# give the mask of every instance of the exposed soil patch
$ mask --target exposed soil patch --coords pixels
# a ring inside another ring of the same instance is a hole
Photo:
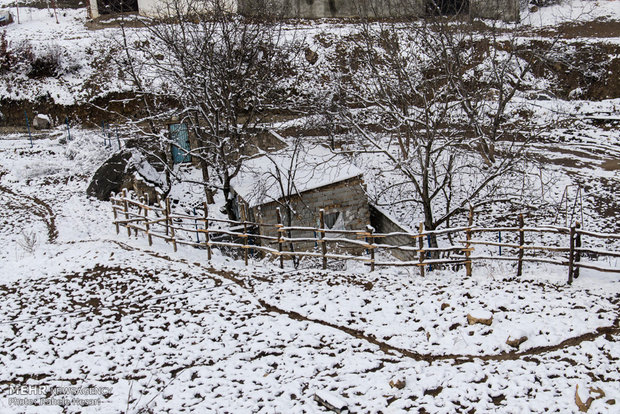
[[[6,127],[19,127],[22,131],[26,131],[24,112],[28,114],[29,119],[32,120],[36,114],[44,114],[49,115],[53,125],[59,125],[65,122],[65,118],[69,118],[72,123],[79,120],[87,126],[99,126],[102,122],[127,121],[124,117],[137,118],[145,116],[142,101],[132,93],[114,93],[103,97],[95,98],[91,103],[82,103],[71,105],[56,104],[51,98],[41,98],[34,102],[25,100],[16,101],[0,97],[0,107],[5,118],[2,124]],[[123,115],[114,117],[114,113]]]
[[[546,28],[537,32],[537,34],[547,37],[553,37],[559,34],[563,38],[569,39],[589,37],[606,38],[614,38],[620,36],[620,21],[612,21],[601,19],[589,22],[569,23],[563,23],[553,27],[554,28]]]
[[[619,321],[618,314],[613,325],[599,328],[594,332],[589,333],[565,340],[556,345],[535,347],[523,352],[509,352],[492,355],[469,355],[449,354],[441,355],[421,354],[390,345],[360,331],[347,327],[340,326],[327,322],[306,317],[294,311],[286,311],[275,306],[269,304],[262,300],[259,300],[262,306],[270,312],[274,312],[286,315],[294,320],[316,323],[342,331],[359,339],[364,340],[377,346],[384,352],[388,354],[397,353],[417,361],[425,361],[431,363],[437,361],[454,360],[458,363],[472,362],[476,360],[491,361],[496,361],[517,360],[527,356],[536,355],[556,351],[568,347],[576,346],[585,341],[591,341],[601,336],[616,334],[620,333]]]
[[[610,160],[605,160],[601,165],[602,168],[608,171],[615,171],[620,170],[620,160],[618,159],[608,159]]]

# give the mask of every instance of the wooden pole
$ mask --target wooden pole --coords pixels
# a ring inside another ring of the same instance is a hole
[[[247,212],[245,203],[241,203],[241,212],[243,224],[243,242],[244,248],[243,246],[244,256],[244,263],[246,267],[248,264],[248,245],[247,222]]]
[[[203,202],[204,213],[205,227],[205,233],[206,241],[205,241],[207,248],[208,260],[211,261],[212,255],[211,245],[210,240],[209,228],[208,209],[208,204],[207,202]]]
[[[424,277],[425,274],[424,265],[423,265],[425,253],[424,250],[424,239],[423,235],[424,231],[424,223],[420,221],[419,228],[419,234],[418,238],[419,244],[419,261],[420,265],[418,266],[420,270],[420,277]]]
[[[524,219],[523,214],[519,214],[519,244],[518,259],[517,272],[517,276],[522,276],[523,265],[524,245]]]
[[[466,240],[467,240],[465,253],[466,259],[466,275],[471,277],[472,273],[472,264],[470,258],[471,254],[470,249],[471,245],[470,240],[471,242],[471,229],[473,222],[474,211],[472,206],[470,206],[469,214],[468,219],[468,227],[466,231]]]
[[[129,238],[131,235],[131,229],[130,229],[128,220],[129,220],[128,208],[127,193],[127,189],[123,189],[123,205],[125,220],[127,220],[125,225],[126,225],[128,236]]]
[[[147,235],[149,246],[152,246],[153,242],[152,241],[152,237],[150,233],[150,227],[149,220],[148,216],[149,208],[145,206],[144,211],[145,223],[145,227]]]
[[[118,218],[117,209],[118,204],[117,200],[116,195],[112,195],[111,201],[112,200],[113,213],[115,224],[116,232],[117,236],[120,232],[119,223],[117,222]]]
[[[284,258],[282,254],[283,248],[282,232],[283,234],[282,225],[282,219],[281,214],[279,206],[277,209],[276,207],[278,233],[278,250],[280,253],[279,257],[280,261],[280,268],[283,269],[284,267]]]
[[[56,2],[55,0],[52,0],[52,6],[54,11],[54,15],[56,20],[56,24],[59,24],[58,15],[57,13]]]
[[[576,264],[580,262],[581,255],[581,251],[576,251],[575,254],[575,260],[574,277],[575,279],[579,277],[580,273],[580,267],[576,265]],[[581,248],[582,246],[581,234],[576,232],[581,228],[581,226],[580,222],[576,222],[576,224],[575,247],[577,248]]]
[[[369,246],[370,252],[370,269],[372,273],[375,269],[375,252],[374,235],[373,237],[374,228],[368,224],[367,229],[369,233],[369,240],[370,248]]]
[[[30,142],[31,149],[33,146],[33,141],[31,132],[28,118],[27,113],[28,112],[24,111],[26,119],[26,123],[29,136]]]
[[[322,262],[322,269],[325,270],[327,269],[327,260],[326,256],[327,250],[325,238],[325,226],[324,213],[324,209],[319,209],[319,219],[320,225],[319,234],[320,240],[319,242],[321,246]]]
[[[575,254],[575,226],[571,226],[570,231],[570,236],[569,259],[568,282],[570,284],[572,284],[573,280],[574,258]]]

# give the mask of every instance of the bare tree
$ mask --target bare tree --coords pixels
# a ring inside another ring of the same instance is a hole
[[[231,218],[234,214],[230,184],[246,158],[256,151],[255,138],[265,117],[288,106],[294,80],[293,61],[301,48],[293,35],[286,39],[281,22],[273,12],[278,8],[266,7],[260,18],[248,18],[235,14],[229,0],[171,0],[166,2],[159,13],[162,17],[148,23],[133,41],[124,44],[132,80],[141,89],[149,89],[150,96],[169,103],[170,110],[157,113],[186,125],[198,144],[189,149],[180,146],[171,136],[156,135],[166,145],[175,146],[200,161],[207,200],[211,200],[213,191],[222,190],[226,203],[226,211]]]
[[[515,98],[521,92],[533,87],[531,72],[536,56],[519,46],[516,29],[486,26],[482,29],[474,29],[473,25],[453,17],[430,17],[423,20],[403,24],[391,23],[367,23],[354,35],[355,45],[351,52],[358,67],[342,75],[338,116],[351,127],[361,150],[379,153],[393,181],[385,190],[397,190],[401,196],[394,203],[413,203],[419,206],[427,229],[432,230],[449,223],[451,218],[467,209],[512,198],[503,190],[502,179],[519,171],[528,141],[535,133],[518,113],[523,109]]]

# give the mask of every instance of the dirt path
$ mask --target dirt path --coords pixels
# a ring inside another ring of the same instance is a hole
[[[0,184],[0,191],[10,196],[25,210],[41,218],[45,223],[48,230],[48,239],[49,243],[55,243],[58,236],[58,231],[56,225],[56,217],[51,207],[47,203],[35,196],[31,196],[23,194],[19,194],[7,187]],[[0,170],[0,182],[7,171]],[[25,200],[31,201],[29,203],[23,201]]]

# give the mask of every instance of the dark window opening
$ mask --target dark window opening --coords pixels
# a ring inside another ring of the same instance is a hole
[[[340,212],[335,212],[326,214],[325,213],[324,220],[326,228],[331,229],[334,227],[340,215]]]
[[[337,12],[338,11],[335,2],[335,0],[329,0],[328,2],[329,10],[333,17]]]
[[[129,12],[138,12],[138,0],[97,0],[98,11],[100,15],[112,14],[116,13]]]

